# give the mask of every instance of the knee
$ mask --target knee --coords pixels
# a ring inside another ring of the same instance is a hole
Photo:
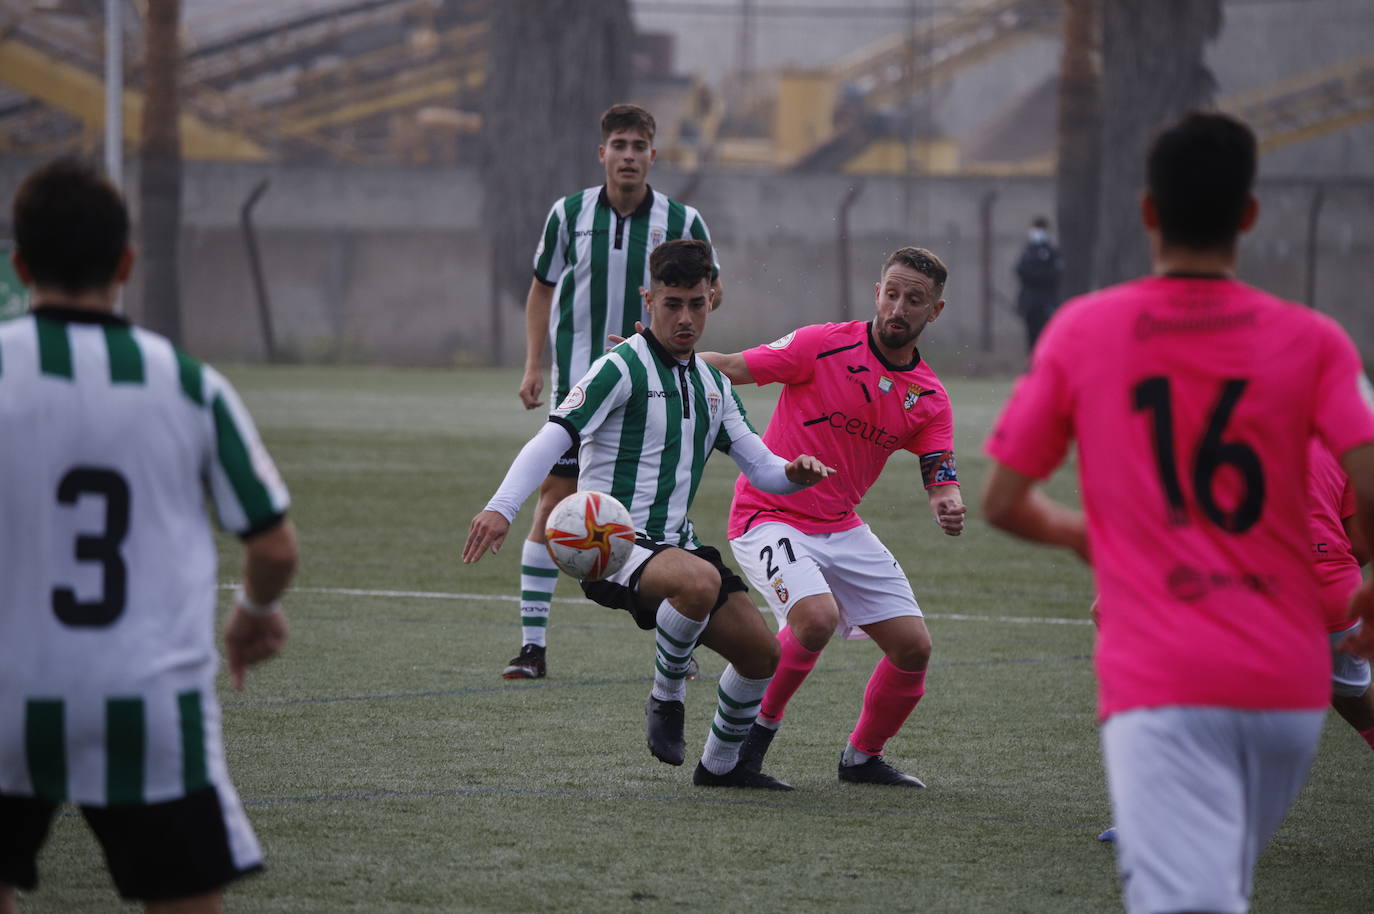
[[[910,672],[920,671],[927,668],[932,653],[932,643],[928,632],[922,630],[919,634],[903,641],[887,652],[888,659],[900,669]]]
[[[679,581],[674,594],[674,602],[684,614],[693,615],[697,612],[708,613],[714,608],[720,592],[721,582],[720,576],[716,569],[707,563],[701,561],[699,569],[694,567],[691,574],[684,575]]]
[[[809,651],[818,651],[824,648],[834,633],[839,621],[838,611],[831,606],[819,603],[805,606],[798,605],[788,616],[788,625],[797,641]]]

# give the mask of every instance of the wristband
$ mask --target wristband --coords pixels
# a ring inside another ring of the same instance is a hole
[[[264,616],[281,610],[280,600],[273,600],[265,604],[259,604],[251,601],[242,585],[237,588],[234,597],[235,603],[248,613],[252,615]]]

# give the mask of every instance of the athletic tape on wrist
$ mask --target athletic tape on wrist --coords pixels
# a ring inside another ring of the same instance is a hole
[[[274,600],[266,604],[259,604],[254,602],[248,597],[244,588],[240,585],[235,592],[234,599],[236,604],[249,614],[258,615],[267,615],[280,610],[281,605],[279,600]]]

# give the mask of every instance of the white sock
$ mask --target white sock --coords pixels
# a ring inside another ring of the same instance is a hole
[[[522,636],[522,644],[534,644],[542,647],[546,645],[546,634],[551,602],[559,573],[544,544],[525,540],[522,546],[520,588],[520,613]]]
[[[841,761],[843,765],[848,766],[860,765],[869,760],[872,756],[856,749],[850,744],[846,743],[845,749],[843,751]]]
[[[685,678],[692,653],[699,638],[707,625],[707,620],[699,621],[686,617],[677,610],[665,599],[659,606],[656,617],[655,643],[656,647],[655,672],[652,696],[659,701],[669,700],[682,701],[686,694]]]
[[[747,679],[738,674],[732,665],[727,667],[720,677],[717,693],[717,709],[703,751],[701,760],[704,767],[716,774],[725,774],[737,766],[740,750],[758,713],[758,709],[771,678]]]

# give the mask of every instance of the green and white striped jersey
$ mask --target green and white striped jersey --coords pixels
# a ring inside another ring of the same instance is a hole
[[[179,352],[168,340],[105,313],[46,308],[0,326],[0,579],[0,792],[100,806],[162,802],[211,784],[227,783],[213,680],[218,662],[214,638],[217,551],[207,511],[207,493],[223,528],[244,536],[279,524],[289,496],[238,396],[222,375]]]
[[[711,240],[706,224],[696,210],[648,187],[644,201],[629,217],[621,217],[610,204],[605,187],[598,185],[564,197],[553,204],[534,258],[534,278],[554,288],[549,330],[552,353],[552,403],[562,402],[571,386],[606,349],[609,332],[629,339],[637,321],[649,322],[638,289],[650,286],[649,253],[662,242],[683,239]],[[713,278],[719,273],[718,257]]]
[[[687,514],[700,483],[702,472],[712,449],[728,452],[734,443],[755,433],[728,379],[714,367],[694,357],[685,365],[667,353],[649,331],[630,337],[596,361],[549,417],[581,440],[578,487],[608,493],[628,507],[637,529],[655,541],[682,547],[699,545]]]

